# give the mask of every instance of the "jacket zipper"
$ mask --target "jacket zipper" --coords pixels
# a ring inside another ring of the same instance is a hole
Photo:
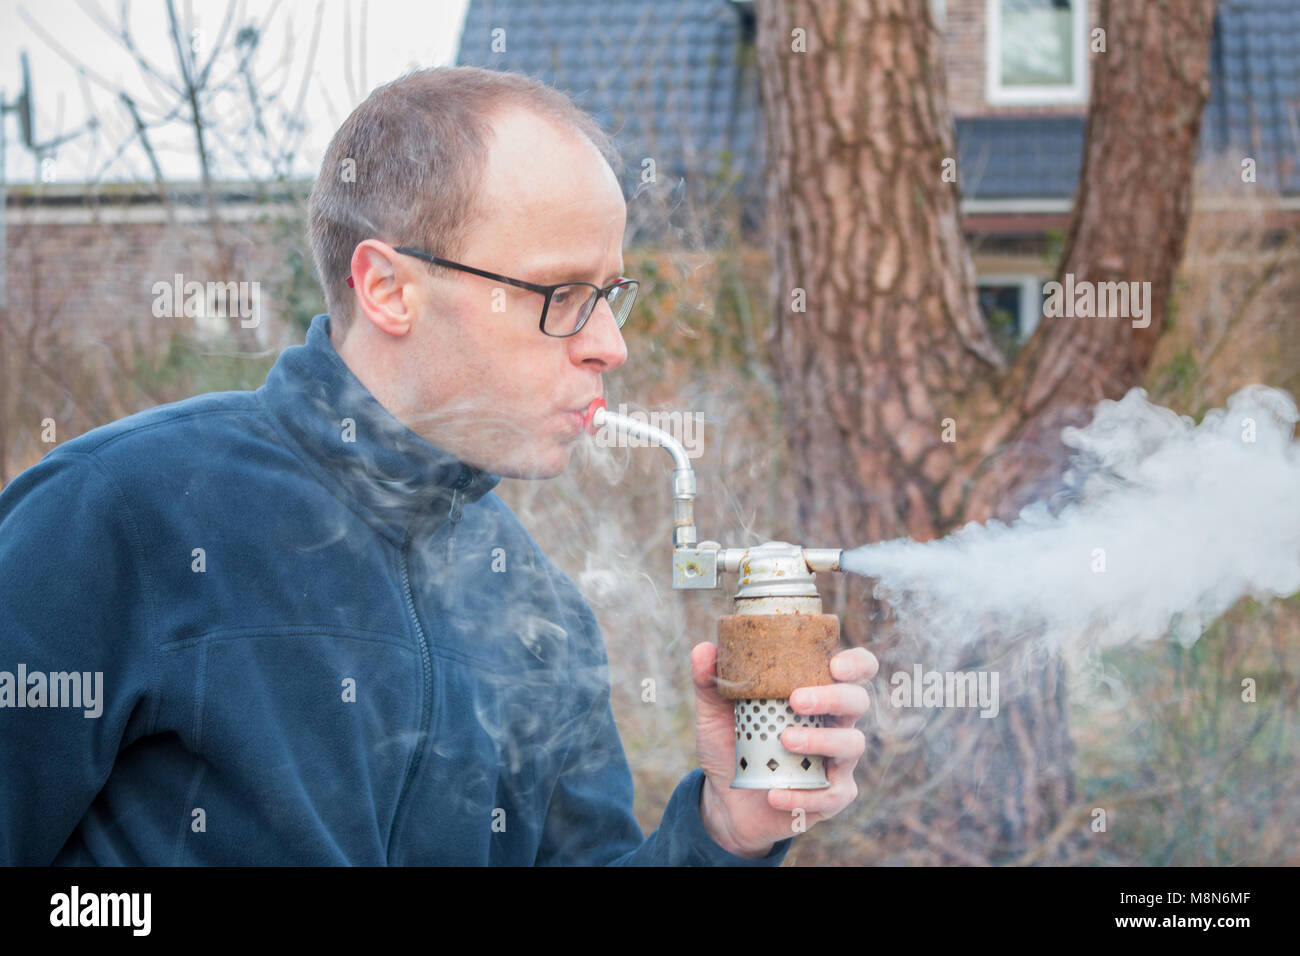
[[[418,522],[418,518],[408,526],[402,545],[400,571],[407,611],[414,626],[420,650],[423,685],[423,694],[420,725],[416,748],[400,793],[394,818],[393,834],[402,823],[402,814],[411,788],[420,768],[431,721],[432,701],[432,672],[431,655],[426,635],[417,614],[410,581],[409,556],[413,528]],[[448,543],[448,560],[450,563],[455,526],[462,516],[463,489],[473,480],[469,469],[463,468],[454,486],[448,517],[450,524]],[[390,833],[389,857],[391,861],[392,848]]]
[[[463,511],[462,505],[464,497],[463,489],[471,482],[472,476],[467,469],[463,468],[453,488],[450,507],[448,512],[449,528],[447,543],[447,564],[452,563],[454,538],[457,522],[462,519]]]
[[[409,551],[414,520],[406,533],[401,552],[401,577],[407,609],[416,632],[421,658],[423,692],[420,724],[416,747],[399,797],[394,818],[394,834],[402,821],[402,813],[411,787],[421,765],[423,752],[427,744],[432,706],[432,675],[431,656],[426,636],[417,614],[410,582],[409,567]],[[390,833],[389,857],[391,862],[392,845]]]
[[[452,493],[451,505],[448,513],[449,527],[447,542],[447,563],[452,563],[454,538],[457,523],[462,516],[461,500],[462,492],[458,488]]]

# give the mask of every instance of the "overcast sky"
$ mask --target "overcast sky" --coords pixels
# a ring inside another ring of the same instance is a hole
[[[213,160],[220,178],[237,179],[266,174],[265,149],[252,131],[252,117],[237,69],[240,54],[232,40],[239,27],[264,24],[254,59],[258,88],[277,97],[267,108],[265,125],[274,149],[297,139],[295,175],[314,177],[330,135],[370,89],[413,68],[453,63],[468,0],[302,0],[237,0],[231,30],[212,75],[232,78],[233,91],[211,102]],[[46,143],[82,128],[93,115],[100,127],[57,147],[44,177],[59,182],[152,180],[149,162],[133,136],[133,122],[118,93],[123,90],[136,102],[146,124],[174,108],[178,97],[137,65],[121,44],[95,20],[102,19],[116,32],[120,16],[120,0],[0,0],[0,87],[7,105],[17,98],[20,87],[19,51],[28,51],[35,105],[35,139]],[[163,0],[134,0],[129,7],[129,30],[140,53],[169,81],[179,76]],[[199,178],[193,128],[174,120],[149,134],[166,178],[179,181]],[[177,0],[176,8],[203,64],[228,9],[225,0]],[[5,114],[6,172],[9,183],[41,180],[41,166],[21,142],[17,115]],[[299,138],[284,127],[283,116],[295,113],[301,97],[304,125]],[[314,67],[307,67],[318,8],[321,12]]]

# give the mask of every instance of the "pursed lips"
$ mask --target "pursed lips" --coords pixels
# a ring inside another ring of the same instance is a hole
[[[574,425],[577,431],[582,432],[585,426],[587,412],[593,401],[602,396],[598,395],[590,399],[586,400],[583,404],[576,408],[565,409],[564,413]]]

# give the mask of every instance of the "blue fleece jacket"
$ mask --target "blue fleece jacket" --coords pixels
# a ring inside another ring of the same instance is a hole
[[[493,489],[500,478],[465,465],[414,434],[386,411],[342,362],[329,341],[328,315],[314,318],[305,345],[285,350],[258,391],[208,394],[130,416],[58,446],[0,493],[0,862],[8,864],[521,864],[778,865],[792,842],[784,839],[761,861],[731,855],[709,838],[699,813],[703,774],[695,769],[675,788],[658,829],[645,838],[632,813],[633,783],[610,706],[607,653],[594,615],[571,581],[547,559]]]

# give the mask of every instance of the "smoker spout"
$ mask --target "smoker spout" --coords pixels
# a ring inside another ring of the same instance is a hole
[[[603,399],[595,399],[589,407],[587,417],[590,428],[598,429],[608,425],[628,435],[642,439],[669,452],[674,462],[673,485],[674,509],[673,540],[674,549],[693,548],[698,541],[694,515],[694,500],[697,491],[696,478],[687,453],[683,445],[665,431],[628,417],[609,411]]]
[[[841,572],[841,557],[843,553],[842,549],[818,548],[805,548],[802,553],[810,572]]]

